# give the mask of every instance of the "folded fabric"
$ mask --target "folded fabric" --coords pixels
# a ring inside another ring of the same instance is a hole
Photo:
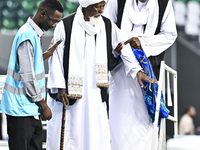
[[[143,88],[144,92],[144,100],[146,105],[148,109],[148,114],[149,114],[152,121],[153,123],[154,121],[156,109],[156,103],[158,91],[158,84],[146,82],[145,81],[143,82],[144,86]],[[142,49],[136,49],[132,48],[132,50],[135,56],[139,62],[144,71],[145,74],[150,77],[154,79],[156,79],[155,75],[153,71],[152,66],[149,60],[146,56]],[[164,99],[163,93],[161,92],[160,106],[159,115],[158,125],[160,126],[161,118],[168,118],[169,111],[166,107],[165,105],[166,103]],[[119,55],[118,58],[118,59],[122,60]]]

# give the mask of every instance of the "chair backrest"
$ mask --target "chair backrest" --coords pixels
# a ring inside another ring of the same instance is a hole
[[[178,114],[177,89],[177,71],[174,70],[167,65],[166,65],[164,61],[162,61],[161,64],[159,77],[160,77],[159,81],[158,85],[159,84],[157,99],[158,99],[156,103],[155,121],[154,122],[154,131],[153,135],[152,146],[151,150],[166,150],[166,119],[161,119],[161,124],[159,129],[158,126],[158,121],[159,117],[160,103],[161,92],[162,90],[165,96],[165,87],[166,79],[167,79],[167,90],[168,106],[172,106],[171,97],[170,79],[169,77],[170,73],[173,77],[173,89],[174,99],[173,97],[174,105],[174,116],[170,115],[169,115],[167,119],[173,121],[174,123],[174,137],[177,138],[178,136]],[[167,73],[167,77],[165,75],[165,73]],[[158,135],[159,132],[159,137]]]

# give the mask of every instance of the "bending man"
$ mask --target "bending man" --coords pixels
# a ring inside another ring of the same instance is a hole
[[[177,37],[176,26],[175,22],[173,9],[172,4],[170,0],[109,0],[108,4],[106,5],[104,15],[111,19],[127,36],[127,38],[134,37],[129,40],[132,47],[136,49],[141,48],[149,58],[153,67],[157,80],[159,75],[160,62],[164,57],[164,51],[172,45]],[[152,132],[153,128],[148,113],[147,108],[144,102],[142,89],[140,89],[138,82],[133,80],[129,78],[125,78],[126,74],[124,70],[125,66],[121,66],[117,71],[112,71],[110,79],[109,95],[110,111],[109,113],[110,117],[110,123],[112,142],[112,150],[149,150],[151,147]],[[119,79],[123,78],[123,80]]]

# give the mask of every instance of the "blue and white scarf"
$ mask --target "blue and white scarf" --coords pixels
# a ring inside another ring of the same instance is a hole
[[[152,121],[153,123],[154,121],[156,109],[156,103],[158,91],[158,84],[146,82],[145,81],[143,82],[144,88],[143,86],[144,94],[144,100],[146,105],[148,109],[148,114],[149,114]],[[135,56],[139,62],[144,71],[145,74],[150,77],[154,79],[156,79],[155,75],[153,71],[152,66],[149,60],[146,56],[142,49],[136,49],[132,48],[132,50]],[[158,125],[160,125],[161,118],[168,118],[169,111],[166,107],[165,105],[166,103],[164,99],[163,93],[161,92],[160,108],[159,113],[159,118]],[[122,60],[119,55],[118,59]]]

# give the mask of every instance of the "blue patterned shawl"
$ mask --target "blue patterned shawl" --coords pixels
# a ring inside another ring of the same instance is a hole
[[[144,94],[144,100],[146,105],[148,109],[148,114],[149,114],[152,121],[153,123],[154,121],[156,109],[156,104],[157,96],[156,98],[158,91],[158,84],[151,83],[143,81],[145,82],[143,82],[144,88],[143,86]],[[131,48],[135,56],[139,62],[144,71],[145,74],[150,77],[154,79],[156,79],[156,78],[153,71],[152,66],[150,62],[143,51],[144,50],[138,49]],[[161,117],[162,118],[167,118],[169,113],[169,111],[166,107],[165,105],[166,103],[164,99],[163,93],[161,93],[160,107],[159,116],[158,125],[160,126]],[[118,59],[122,60],[119,55]]]

